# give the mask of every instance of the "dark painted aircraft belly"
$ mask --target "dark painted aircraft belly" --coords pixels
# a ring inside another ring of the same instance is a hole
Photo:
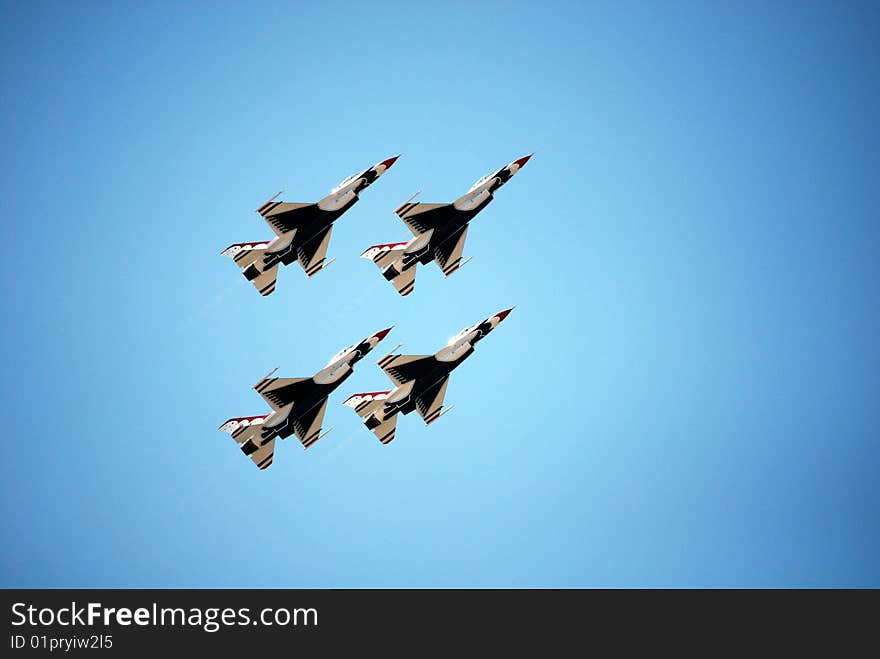
[[[457,240],[459,235],[468,225],[470,221],[492,201],[493,197],[489,197],[486,201],[476,208],[469,211],[463,211],[459,212],[448,222],[444,225],[436,228],[425,254],[419,259],[422,264],[427,264],[434,260],[434,248],[442,245],[448,241],[453,240]]]
[[[465,228],[472,217],[470,214],[465,215],[463,214],[454,220],[439,228],[432,237],[432,245],[439,245],[459,235]]]
[[[274,434],[281,439],[285,439],[294,434],[294,422],[323,402],[351,373],[351,371],[337,381],[327,385],[315,384],[313,390],[307,396],[295,401],[294,406],[286,420],[275,430],[269,435]],[[264,433],[263,439],[269,439]]]
[[[312,219],[300,226],[293,241],[282,252],[267,252],[264,258],[265,267],[269,267],[279,260],[284,265],[289,265],[298,259],[297,248],[317,236],[329,227],[358,201],[358,197],[354,197],[351,201],[342,208],[332,211],[325,211],[318,209]]]
[[[416,379],[412,389],[407,403],[401,407],[400,412],[404,414],[408,414],[415,409],[415,400],[446,377],[474,351],[470,350],[460,359],[453,362],[440,362],[427,374]]]

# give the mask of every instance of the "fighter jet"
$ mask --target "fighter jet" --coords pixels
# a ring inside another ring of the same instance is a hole
[[[306,450],[328,433],[321,430],[329,395],[351,375],[354,365],[368,353],[391,331],[390,327],[372,335],[354,345],[344,348],[332,357],[324,368],[310,378],[273,378],[276,368],[253,387],[266,401],[272,409],[270,413],[258,416],[232,418],[223,423],[219,429],[231,434],[245,455],[249,455],[260,470],[265,469],[273,463],[275,438],[285,439],[294,433]]]
[[[359,194],[390,168],[399,156],[395,156],[346,178],[325,197],[316,203],[292,203],[275,201],[281,192],[275,195],[256,210],[265,220],[276,234],[275,238],[265,241],[238,243],[231,245],[222,251],[221,255],[231,257],[242,270],[244,276],[253,283],[262,296],[267,296],[275,290],[278,264],[288,265],[298,260],[308,277],[312,277],[330,264],[325,258],[334,221],[355,204],[359,198]]]
[[[433,355],[412,355],[388,354],[377,363],[396,386],[391,391],[366,392],[352,395],[342,404],[355,410],[365,421],[366,427],[374,433],[382,444],[388,444],[394,439],[398,413],[408,414],[415,409],[428,426],[453,408],[443,408],[445,393],[451,372],[473,353],[475,345],[503,321],[513,309],[498,312],[487,319],[464,329],[449,340],[446,346]]]
[[[532,155],[518,159],[496,171],[479,179],[466,194],[450,204],[412,203],[418,192],[395,211],[413,233],[414,238],[408,241],[375,245],[367,248],[360,257],[373,260],[382,271],[383,276],[390,281],[403,297],[413,292],[417,265],[436,261],[447,278],[471,259],[461,260],[470,220],[492,201],[495,192],[523,167]]]

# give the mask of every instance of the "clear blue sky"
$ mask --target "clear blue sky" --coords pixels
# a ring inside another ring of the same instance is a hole
[[[880,11],[875,3],[500,3],[211,3],[3,2],[0,40],[3,273],[2,409],[6,450],[0,473],[3,504],[1,586],[880,586],[880,185]],[[342,402],[351,393],[388,387],[372,357],[334,394],[325,421],[334,431],[308,452],[287,440],[267,473],[257,470],[216,427],[227,418],[267,410],[251,386],[275,365],[286,376],[311,376],[336,350],[392,323],[397,326],[381,347],[432,353],[459,329],[514,304],[517,309],[453,377],[446,398],[457,409],[427,429],[414,414],[401,419],[395,443],[383,448]],[[399,152],[403,157],[336,225],[329,252],[338,262],[310,281],[297,267],[282,270],[276,294],[263,300],[219,252],[230,243],[272,236],[253,209],[282,187],[288,201],[316,201],[346,175]],[[403,300],[360,253],[367,245],[409,237],[392,210],[418,189],[424,202],[451,201],[487,172],[533,150],[537,154],[472,224],[466,251],[474,261],[446,281],[433,265],[420,272],[415,294]]]

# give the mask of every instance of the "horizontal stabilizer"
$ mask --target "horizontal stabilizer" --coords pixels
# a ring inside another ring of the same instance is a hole
[[[404,268],[401,259],[386,266],[382,271],[383,276],[392,283],[394,287],[401,296],[406,296],[413,292],[415,279],[417,270],[417,263],[413,262],[408,267]]]
[[[250,427],[263,424],[272,413],[264,415],[245,417],[232,418],[224,422],[218,429],[230,434],[235,438],[239,436],[241,432]]]
[[[274,438],[263,444],[260,433],[263,426],[272,413],[265,415],[233,418],[228,420],[221,425],[219,430],[230,433],[238,444],[245,455],[249,456],[259,469],[264,470],[272,464],[274,453]]]
[[[240,267],[244,267],[255,260],[265,252],[269,245],[270,241],[259,241],[253,242],[236,243],[231,245],[222,251],[220,255],[233,258]]]
[[[255,287],[262,296],[267,296],[274,292],[276,285],[278,269],[277,263],[264,271],[260,271],[256,263],[252,263],[242,271],[244,275]]]
[[[388,264],[399,258],[405,249],[408,243],[407,241],[375,245],[368,248],[361,254],[361,258],[367,258],[373,260],[380,268],[384,268]]]
[[[356,394],[348,398],[343,404],[354,409],[357,414],[362,417],[367,428],[373,432],[382,444],[387,444],[394,440],[395,435],[397,416],[396,410],[388,419],[384,415],[385,401],[390,393],[388,390],[383,392],[368,392]]]
[[[382,271],[383,276],[390,281],[397,291],[403,296],[410,294],[414,289],[414,283],[417,263],[413,262],[404,267],[404,255],[408,242],[399,242],[375,245],[368,248],[361,254],[361,258],[367,258],[373,260]]]

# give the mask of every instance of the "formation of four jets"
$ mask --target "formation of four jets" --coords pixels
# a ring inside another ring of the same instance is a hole
[[[358,201],[358,195],[391,167],[399,156],[392,157],[347,178],[317,203],[292,203],[275,201],[280,193],[256,209],[277,236],[267,241],[233,244],[221,253],[232,258],[264,297],[275,291],[279,264],[288,265],[297,260],[310,278],[332,263],[325,258],[334,221]],[[352,374],[354,365],[373,349],[392,329],[386,328],[338,352],[319,372],[309,378],[276,378],[273,371],[253,386],[273,410],[263,415],[228,419],[219,429],[230,433],[242,450],[262,470],[273,462],[275,440],[295,435],[307,449],[328,433],[321,431],[329,395]],[[467,193],[451,203],[439,204],[413,203],[414,195],[395,211],[415,236],[408,241],[370,246],[361,256],[373,260],[403,297],[413,292],[417,265],[436,261],[447,278],[470,259],[461,260],[469,223],[493,198],[494,193],[522,168],[531,156],[525,156],[478,180]],[[450,373],[474,352],[474,346],[508,316],[510,308],[462,330],[434,355],[414,355],[388,354],[377,362],[394,385],[393,390],[352,394],[343,404],[354,409],[383,445],[394,439],[398,414],[416,410],[428,426],[450,409],[443,404]]]

